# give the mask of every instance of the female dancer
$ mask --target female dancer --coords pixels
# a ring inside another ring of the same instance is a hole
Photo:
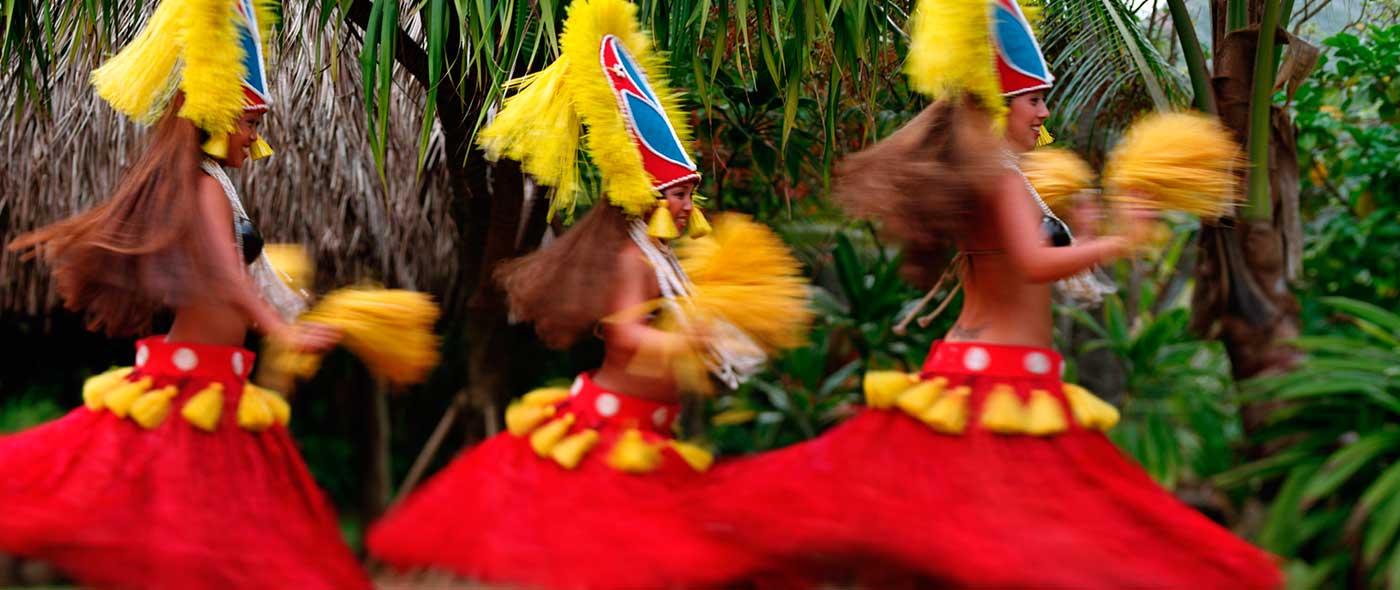
[[[714,540],[689,520],[679,497],[711,464],[708,452],[673,438],[680,391],[697,389],[705,368],[732,385],[762,364],[765,338],[700,313],[696,290],[672,253],[669,241],[687,228],[693,237],[708,227],[691,200],[699,175],[685,148],[686,126],[677,113],[647,36],[635,25],[635,6],[623,0],[576,0],[569,8],[558,62],[526,79],[483,135],[488,154],[521,159],[525,170],[553,189],[553,208],[568,209],[578,188],[576,148],[580,122],[588,127],[585,148],[599,172],[606,197],[556,241],[537,252],[503,266],[497,273],[515,319],[532,322],[547,345],[563,349],[591,330],[603,340],[606,355],[600,369],[577,376],[570,388],[534,390],[509,408],[506,417],[509,430],[464,453],[371,530],[368,544],[371,554],[402,570],[435,569],[478,580],[551,588],[637,588],[700,587],[721,583],[753,568],[749,555]],[[744,250],[786,253],[775,238],[748,242]],[[733,276],[737,258],[714,255]],[[802,307],[802,299],[782,301],[787,311]],[[799,281],[795,260],[785,278]],[[717,223],[716,238],[729,231]]]
[[[134,42],[93,74],[100,96],[137,121],[159,118],[147,147],[106,204],[17,239],[10,248],[31,250],[54,265],[59,292],[70,309],[87,311],[90,327],[115,335],[143,331],[160,307],[174,308],[171,332],[138,340],[134,367],[113,370],[88,380],[83,390],[84,406],[53,422],[0,440],[0,550],[49,562],[84,585],[115,587],[188,589],[283,588],[351,589],[368,587],[368,580],[341,538],[334,515],[306,469],[287,430],[288,406],[280,396],[246,382],[255,356],[241,347],[249,327],[302,348],[321,349],[333,345],[338,335],[322,326],[288,324],[304,303],[278,280],[224,170],[271,152],[256,130],[269,102],[260,41],[270,25],[271,7],[248,0],[196,3],[166,0]]]
[[[1280,586],[1280,574],[1269,556],[1233,536],[1163,491],[1101,433],[1117,420],[1117,411],[1081,388],[1060,382],[1063,359],[1052,350],[1051,285],[1131,252],[1144,236],[1144,215],[1119,209],[1121,234],[1075,242],[1016,168],[1016,155],[1033,149],[1048,113],[1044,97],[1053,79],[1015,0],[925,0],[918,5],[909,68],[915,87],[940,99],[894,135],[847,160],[840,168],[839,196],[853,213],[880,219],[885,232],[903,243],[915,271],[938,271],[951,246],[961,251],[962,312],[946,339],[933,345],[919,374],[874,371],[865,377],[867,410],[817,439],[769,454],[718,466],[707,482],[698,511],[731,527],[744,546],[788,562],[796,572],[838,562],[843,574],[882,581],[906,576],[922,586],[955,587],[1112,589],[1133,588],[1264,589]]]

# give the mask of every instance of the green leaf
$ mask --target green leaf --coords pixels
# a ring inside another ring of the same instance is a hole
[[[1308,483],[1304,490],[1302,502],[1307,505],[1333,493],[1350,478],[1382,454],[1395,449],[1400,443],[1400,431],[1388,430],[1367,434],[1336,452],[1327,459],[1322,468]]]

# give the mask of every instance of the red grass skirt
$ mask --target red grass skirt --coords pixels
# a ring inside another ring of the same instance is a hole
[[[435,568],[474,580],[550,588],[691,588],[722,584],[753,568],[750,556],[692,526],[680,497],[703,476],[709,457],[697,449],[676,443],[669,432],[679,407],[654,403],[599,388],[586,374],[579,377],[571,390],[541,390],[530,393],[506,413],[510,429],[463,453],[373,528],[367,540],[371,554],[402,570]]]
[[[696,510],[712,523],[733,527],[735,542],[800,571],[836,570],[839,575],[890,582],[908,573],[906,583],[939,587],[1007,588],[1241,590],[1281,587],[1281,576],[1273,559],[1183,504],[1158,486],[1099,431],[1081,425],[1103,423],[1076,395],[1086,392],[1059,382],[1060,357],[1050,350],[969,343],[943,343],[935,345],[920,376],[925,384],[938,380],[940,397],[963,396],[966,422],[959,433],[924,400],[869,400],[888,409],[869,409],[813,441],[719,466],[710,474]]]
[[[252,588],[351,589],[370,587],[368,579],[341,538],[331,509],[308,473],[286,428],[269,416],[286,414],[241,403],[254,355],[242,348],[167,342],[157,336],[138,342],[137,365],[127,376],[116,375],[102,388],[95,377],[84,391],[89,404],[59,419],[0,440],[0,550],[50,562],[83,585],[110,587],[168,589],[248,589]],[[202,413],[185,407],[196,393],[221,389],[218,396],[204,395]],[[197,415],[211,431],[195,426],[184,414]],[[142,392],[156,397],[134,402]],[[113,394],[125,384],[133,384],[122,394]],[[255,394],[274,395],[248,385]],[[101,402],[104,392],[112,408]]]

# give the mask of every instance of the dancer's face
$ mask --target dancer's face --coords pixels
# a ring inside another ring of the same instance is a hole
[[[1044,122],[1049,116],[1044,91],[1033,91],[1013,97],[1009,102],[1009,112],[1007,117],[1006,138],[1011,147],[1019,152],[1029,151],[1035,148]]]
[[[258,136],[260,122],[264,113],[260,111],[245,111],[237,122],[235,131],[228,136],[228,154],[224,163],[229,167],[241,168],[248,158],[248,152],[249,148]]]
[[[693,206],[693,193],[696,186],[694,182],[688,182],[665,189],[662,194],[666,201],[668,208],[677,228],[682,234],[686,231]]]

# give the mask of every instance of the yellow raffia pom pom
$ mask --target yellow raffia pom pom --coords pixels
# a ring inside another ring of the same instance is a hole
[[[653,51],[650,37],[641,30],[636,18],[637,6],[624,0],[577,0],[570,4],[560,39],[561,57],[545,70],[508,83],[519,92],[507,99],[493,121],[478,136],[480,144],[492,160],[502,156],[522,161],[522,169],[544,185],[553,187],[551,213],[571,210],[583,188],[578,172],[579,125],[587,126],[587,134],[582,139],[602,181],[602,188],[609,201],[634,217],[641,217],[651,210],[658,195],[645,168],[602,67],[599,55],[604,35],[615,35],[637,63],[660,100],[682,146],[690,145],[689,123],[678,107],[678,96],[667,82],[664,58]]]
[[[1039,436],[1063,432],[1069,428],[1063,411],[1057,400],[1046,391],[1042,390],[1033,390],[1030,394],[1026,412],[1027,416],[1026,433]]]
[[[863,390],[867,406],[877,409],[887,409],[892,407],[900,394],[919,383],[919,376],[901,371],[867,371],[863,379]]]
[[[181,411],[182,417],[196,427],[207,432],[213,432],[217,429],[224,405],[223,388],[222,383],[215,382],[210,384],[187,400]]]
[[[803,345],[814,314],[809,301],[809,289],[800,264],[783,241],[771,229],[742,215],[726,214],[717,216],[711,233],[707,238],[682,241],[678,246],[678,259],[694,286],[691,308],[698,318],[719,317],[728,321],[770,353]]]
[[[1229,132],[1216,118],[1194,113],[1158,113],[1147,116],[1135,123],[1110,153],[1103,175],[1105,192],[1112,200],[1162,209],[1181,211],[1209,219],[1225,216],[1231,213],[1235,204],[1242,198],[1236,173],[1244,164],[1242,151]]]
[[[85,381],[83,389],[83,397],[85,406],[92,411],[101,411],[105,406],[104,399],[108,391],[121,383],[133,370],[132,366],[112,369],[98,375],[89,378]]]
[[[649,443],[644,440],[640,431],[636,429],[629,429],[622,434],[614,445],[608,457],[608,464],[617,470],[630,473],[644,473],[654,471],[660,464],[662,456],[656,445]]]
[[[268,244],[263,247],[263,252],[268,258],[275,271],[285,284],[294,290],[301,290],[310,291],[314,277],[314,264],[307,250],[301,244]]]
[[[1107,431],[1116,425],[1120,418],[1119,411],[1087,390],[1077,385],[1065,383],[1062,387],[1076,422],[1085,428],[1102,431]]]
[[[923,381],[901,393],[895,401],[895,405],[909,415],[917,417],[921,415],[931,407],[938,396],[942,394],[947,384],[947,378],[937,377],[931,380]]]
[[[360,359],[371,372],[397,385],[421,383],[439,362],[438,339],[431,329],[439,316],[439,309],[429,295],[413,291],[351,288],[336,291],[327,296],[301,318],[306,321],[322,323],[339,328],[343,334],[342,344]]]
[[[691,468],[697,472],[705,472],[711,467],[714,461],[713,454],[707,450],[697,445],[683,441],[671,440],[668,444]]]
[[[254,386],[245,386],[244,390],[240,399],[237,411],[237,423],[243,429],[255,432],[260,432],[274,425],[276,420],[273,412],[262,389]]]
[[[539,457],[549,457],[554,447],[564,437],[575,421],[575,415],[567,414],[535,430],[530,436],[530,443],[532,448]]]
[[[1093,188],[1095,179],[1095,173],[1084,160],[1069,150],[1050,148],[1040,148],[1027,153],[1021,157],[1020,166],[1026,177],[1048,206],[1059,216],[1065,216],[1073,197],[1082,191]]]
[[[970,388],[966,386],[959,386],[939,396],[929,408],[917,417],[935,431],[947,434],[959,434],[964,431],[968,420]]]
[[[591,428],[568,436],[553,447],[550,454],[555,462],[566,469],[574,469],[581,461],[588,451],[594,447],[599,439],[599,433]]]
[[[178,392],[178,388],[172,385],[143,394],[133,403],[130,409],[130,417],[146,430],[153,430],[165,421],[171,410],[171,401]]]
[[[1002,434],[1017,434],[1024,433],[1027,420],[1025,409],[1015,392],[1009,385],[996,385],[988,394],[983,404],[980,422],[985,429]]]
[[[977,0],[918,0],[910,21],[910,48],[904,70],[913,89],[933,99],[954,99],[966,95],[974,96],[990,113],[998,129],[1004,126],[1007,111],[997,73],[991,30],[992,2]]]
[[[143,394],[150,390],[153,382],[151,377],[144,377],[136,381],[122,383],[108,391],[105,397],[105,404],[108,410],[120,418],[126,418],[133,403]]]

